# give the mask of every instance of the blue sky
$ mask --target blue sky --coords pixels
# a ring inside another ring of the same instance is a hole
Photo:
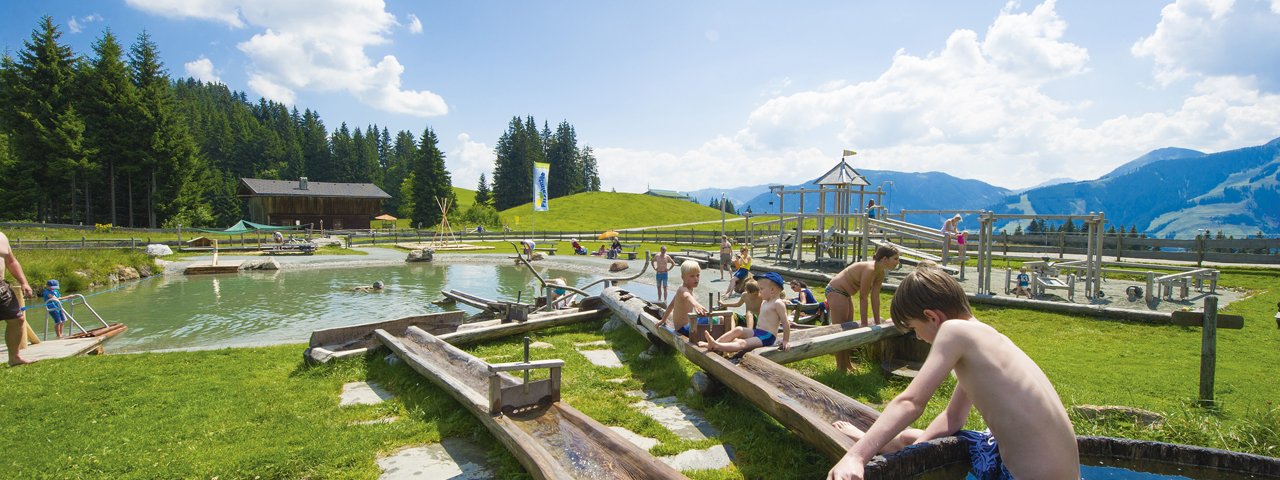
[[[765,2],[761,1],[641,2],[513,2],[129,0],[92,2],[53,1],[8,4],[0,26],[0,41],[9,53],[20,49],[43,14],[52,16],[75,51],[89,55],[92,41],[109,27],[128,45],[144,29],[156,39],[170,74],[221,82],[233,89],[320,111],[328,126],[376,124],[417,133],[430,125],[440,138],[455,185],[473,189],[480,173],[492,170],[493,146],[513,115],[572,123],[599,159],[604,188],[638,193],[648,187],[680,190],[805,181],[833,166],[843,149],[855,149],[854,168],[942,172],[1016,189],[1058,177],[1092,179],[1150,150],[1170,146],[1216,151],[1260,144],[1280,135],[1280,0],[1136,0],[1120,2]]]

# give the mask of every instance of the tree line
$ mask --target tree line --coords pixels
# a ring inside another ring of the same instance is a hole
[[[352,128],[344,122],[330,132],[318,112],[260,98],[256,101],[221,84],[205,83],[189,78],[172,80],[160,58],[159,48],[144,31],[126,51],[109,28],[93,43],[91,54],[83,57],[61,42],[60,28],[46,15],[17,54],[0,57],[0,99],[8,107],[0,111],[0,179],[0,208],[9,219],[61,223],[96,223],[135,227],[224,226],[246,217],[245,202],[236,196],[240,178],[295,179],[305,176],[312,181],[373,183],[391,196],[382,208],[411,219],[414,225],[428,227],[438,224],[442,215],[435,199],[457,202],[436,133],[428,126],[419,134],[403,130],[394,134],[379,125]],[[474,223],[498,224],[496,210],[531,201],[532,162],[552,163],[551,197],[600,189],[591,147],[578,147],[574,127],[563,121],[553,133],[546,123],[540,133],[533,118],[515,118],[497,146],[492,189],[481,175],[477,205],[467,212],[450,212]]]

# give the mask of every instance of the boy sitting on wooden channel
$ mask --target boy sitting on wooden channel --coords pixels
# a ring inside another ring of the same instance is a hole
[[[778,347],[782,350],[787,350],[789,346],[790,324],[787,320],[786,305],[780,296],[785,283],[781,276],[773,271],[753,276],[757,282],[762,300],[759,319],[755,322],[758,328],[744,327],[735,327],[717,339],[712,338],[709,332],[704,332],[705,342],[699,342],[698,346],[706,348],[711,351],[735,352],[773,345],[777,342],[777,333],[781,325],[784,337]]]
[[[904,391],[887,404],[882,414],[865,433],[845,421],[834,422],[834,426],[857,442],[830,472],[827,479],[862,479],[866,462],[878,453],[892,452],[916,443],[953,435],[969,446],[973,476],[982,479],[1012,478],[1062,480],[1080,478],[1080,462],[1075,433],[1058,393],[1040,367],[1009,338],[973,317],[962,287],[951,276],[928,261],[901,281],[891,303],[891,317],[898,329],[913,330],[920,339],[931,344],[931,350],[918,375]],[[944,410],[923,430],[906,428],[922,414],[938,387],[954,371],[957,386]],[[977,408],[990,430],[986,432],[962,430],[972,408]]]
[[[670,321],[673,325],[674,332],[687,338],[690,332],[689,321],[689,313],[695,313],[699,316],[707,315],[707,309],[697,302],[694,292],[699,283],[701,268],[695,260],[686,260],[680,265],[682,284],[676,291],[661,320],[656,326],[664,326]]]

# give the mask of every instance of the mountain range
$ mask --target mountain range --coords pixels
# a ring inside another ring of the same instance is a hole
[[[1098,211],[1105,212],[1108,224],[1127,229],[1131,227],[1155,237],[1194,237],[1201,228],[1238,237],[1280,233],[1280,137],[1263,145],[1212,153],[1179,148],[1160,148],[1123,164],[1096,180],[1055,179],[1020,192],[974,180],[963,179],[939,172],[910,173],[874,170],[858,170],[873,183],[867,190],[886,189],[885,205],[891,210],[988,210],[997,213],[1047,214],[1081,214]],[[704,205],[724,192],[742,212],[778,213],[778,199],[763,185],[722,189],[710,188],[686,193]],[[942,215],[917,215],[906,220],[931,226],[942,223]],[[817,206],[818,194],[806,194],[805,210],[812,212]],[[798,196],[790,195],[785,206],[788,213],[798,211]],[[788,189],[817,187],[813,180],[800,185],[787,185]],[[1014,229],[1017,222],[1007,222],[996,227]],[[975,220],[967,219],[970,230],[976,226]]]

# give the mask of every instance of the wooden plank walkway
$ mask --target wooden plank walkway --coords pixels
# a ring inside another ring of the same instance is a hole
[[[102,345],[109,337],[89,337],[87,338],[68,338],[53,340],[47,340],[37,344],[27,346],[21,349],[21,356],[26,360],[34,362],[45,360],[63,358],[86,354],[102,354]],[[7,347],[0,345],[0,358],[7,358],[8,352]]]

